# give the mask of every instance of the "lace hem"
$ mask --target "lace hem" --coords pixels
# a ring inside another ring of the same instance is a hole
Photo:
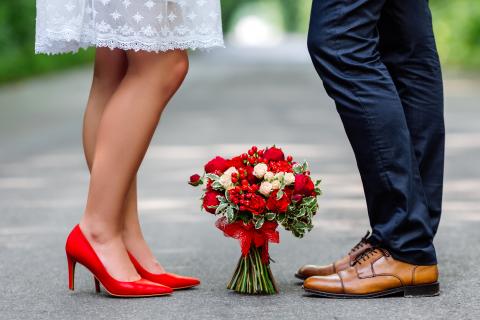
[[[113,39],[99,39],[84,41],[77,41],[68,39],[62,40],[53,39],[49,40],[37,41],[35,44],[35,54],[42,54],[53,55],[67,53],[76,53],[81,49],[86,49],[90,47],[107,47],[111,49],[116,49],[140,51],[155,52],[163,52],[176,49],[185,50],[189,49],[193,50],[200,49],[207,49],[217,47],[225,47],[223,38],[201,39],[171,40],[165,40],[160,42],[150,43],[136,40],[132,41],[124,40]]]

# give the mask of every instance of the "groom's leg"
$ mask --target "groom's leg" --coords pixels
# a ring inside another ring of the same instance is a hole
[[[441,212],[444,163],[444,155],[445,133],[443,111],[443,90],[441,70],[433,34],[431,16],[427,0],[389,0],[384,7],[378,28],[380,33],[380,50],[382,62],[386,65],[394,81],[404,109],[409,130],[420,172],[430,214],[432,229],[435,235],[439,224]]]
[[[327,93],[334,99],[356,157],[364,188],[372,231],[371,241],[389,250],[395,258],[414,264],[436,264],[435,250],[432,243],[433,233],[428,210],[403,107],[396,88],[386,67],[382,62],[378,49],[378,36],[377,25],[386,0],[314,0],[309,35],[309,50],[314,64],[323,81]]]

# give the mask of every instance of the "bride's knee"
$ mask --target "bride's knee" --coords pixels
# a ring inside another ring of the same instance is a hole
[[[176,50],[158,54],[144,52],[134,53],[130,53],[129,60],[128,74],[132,77],[139,79],[141,81],[147,82],[150,86],[154,86],[163,93],[167,93],[176,91],[183,81],[188,73],[189,65],[188,55],[185,51]]]
[[[172,82],[172,83],[176,84],[177,87],[182,83],[188,73],[189,69],[189,61],[188,56],[186,52],[177,52],[170,66],[170,75]]]

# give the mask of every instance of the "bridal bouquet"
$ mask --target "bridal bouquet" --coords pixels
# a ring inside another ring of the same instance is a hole
[[[273,294],[278,292],[270,267],[269,243],[279,243],[278,224],[300,238],[313,228],[312,219],[318,208],[317,198],[321,193],[319,186],[320,182],[311,180],[308,163],[296,163],[290,155],[286,157],[281,149],[274,146],[266,149],[259,149],[254,146],[246,153],[227,160],[218,156],[205,164],[205,174],[201,176],[197,174],[190,177],[190,184],[194,186],[205,185],[202,201],[202,209],[219,217],[215,224],[225,235],[239,240],[242,254],[232,278],[226,288],[242,293],[251,294]]]

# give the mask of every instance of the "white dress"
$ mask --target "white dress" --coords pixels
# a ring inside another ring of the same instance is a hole
[[[71,52],[77,52],[79,48],[96,47],[102,47],[117,48],[125,50],[165,51],[173,49],[185,49],[208,48],[219,46],[223,46],[220,0],[37,0],[36,40],[35,47],[36,53],[53,54]]]

